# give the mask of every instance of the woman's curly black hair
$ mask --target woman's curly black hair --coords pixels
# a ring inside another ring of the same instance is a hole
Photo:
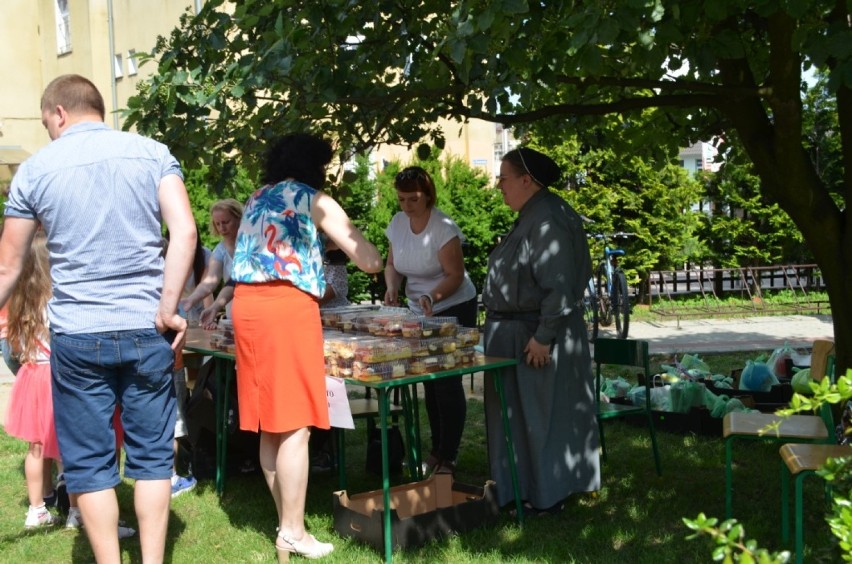
[[[312,134],[304,133],[296,133],[286,135],[273,141],[266,152],[262,180],[263,184],[274,184],[290,178],[310,186],[316,189],[321,189],[326,179],[326,166],[332,161],[333,153],[331,144],[326,140]]]

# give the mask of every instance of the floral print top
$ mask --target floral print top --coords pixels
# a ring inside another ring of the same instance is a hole
[[[238,283],[261,283],[279,280],[288,281],[301,290],[320,298],[325,294],[326,284],[323,269],[323,246],[310,212],[317,191],[309,186],[293,180],[286,180],[273,185],[264,186],[252,194],[246,204],[237,237],[232,269],[232,278]]]

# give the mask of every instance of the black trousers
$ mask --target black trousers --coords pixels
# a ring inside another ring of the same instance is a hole
[[[455,462],[457,457],[466,418],[466,399],[461,376],[424,382],[425,401],[430,427],[432,446],[431,455],[441,461]],[[436,316],[453,316],[458,318],[460,325],[468,327],[476,327],[477,300],[474,298],[468,301],[439,312]]]

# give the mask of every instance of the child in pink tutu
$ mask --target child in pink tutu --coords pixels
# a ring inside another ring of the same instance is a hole
[[[55,429],[51,385],[50,352],[50,338],[47,319],[47,303],[52,294],[45,234],[39,230],[32,243],[31,251],[24,263],[20,277],[9,299],[8,331],[7,336],[11,347],[17,352],[22,364],[12,388],[7,411],[5,430],[9,435],[30,442],[24,466],[29,506],[25,523],[27,528],[51,525],[57,520],[49,511],[44,502],[44,496],[52,491],[52,461],[60,459]]]

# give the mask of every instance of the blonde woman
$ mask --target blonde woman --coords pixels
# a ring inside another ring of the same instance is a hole
[[[230,198],[217,201],[211,207],[210,233],[214,236],[222,238],[213,251],[208,264],[206,273],[201,281],[190,295],[180,301],[181,308],[185,311],[189,311],[213,292],[220,282],[227,283],[230,279],[237,234],[243,212],[243,205],[236,200]]]

